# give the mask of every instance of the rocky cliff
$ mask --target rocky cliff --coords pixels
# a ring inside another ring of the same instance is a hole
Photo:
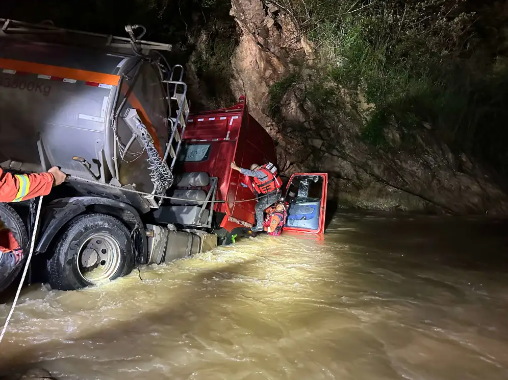
[[[508,213],[508,198],[497,175],[467,154],[452,151],[430,124],[419,130],[412,132],[409,144],[395,121],[389,122],[383,132],[386,143],[382,146],[373,146],[361,139],[361,116],[351,110],[347,103],[347,94],[339,101],[316,96],[316,91],[326,92],[326,87],[336,84],[321,84],[317,90],[315,84],[319,74],[320,63],[313,46],[298,30],[291,16],[274,3],[258,0],[232,0],[231,14],[237,24],[238,42],[231,59],[231,88],[236,97],[246,94],[250,112],[269,132],[277,143],[279,165],[286,176],[296,172],[314,171],[329,172],[331,180],[329,194],[343,205],[370,209],[436,211],[457,214],[473,213],[504,214]],[[359,106],[368,109],[368,103]],[[273,104],[275,91],[277,103]],[[299,81],[291,79],[299,76]],[[325,108],[323,102],[329,102]]]

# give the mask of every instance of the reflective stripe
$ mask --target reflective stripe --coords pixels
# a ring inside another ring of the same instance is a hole
[[[147,129],[154,142],[155,147],[161,156],[164,155],[157,132],[148,115],[141,103],[138,99],[133,91],[128,91],[131,89],[126,85],[122,85],[120,89],[122,94],[127,97],[128,102],[136,109],[141,113],[140,117],[143,123]]]
[[[67,78],[82,81],[97,82],[95,83],[117,86],[119,82],[120,78],[118,75],[107,74],[103,73],[57,66],[36,63],[25,61],[1,58],[0,59],[0,67],[3,69],[19,71],[46,76],[44,79],[51,79],[51,77]]]
[[[30,185],[29,179],[27,175],[15,175],[15,176],[18,180],[18,187],[19,187],[17,195],[13,202],[17,202],[22,201],[25,196],[29,193]]]

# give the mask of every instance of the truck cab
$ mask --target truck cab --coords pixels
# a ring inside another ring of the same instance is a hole
[[[231,169],[230,165],[233,161],[241,167],[249,168],[251,164],[256,163],[261,165],[269,162],[276,163],[276,155],[274,143],[270,136],[253,117],[249,114],[245,97],[241,97],[235,106],[228,108],[211,111],[192,116],[189,121],[184,139],[184,147],[181,154],[179,170],[186,172],[205,171],[214,177],[218,178],[217,199],[223,201],[214,205],[214,212],[218,214],[217,220],[218,226],[230,232],[237,228],[251,228],[254,223],[254,209],[256,200],[243,175]]]

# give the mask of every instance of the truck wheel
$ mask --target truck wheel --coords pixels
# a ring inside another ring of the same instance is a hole
[[[49,282],[52,288],[63,290],[74,290],[93,285],[97,285],[129,274],[135,266],[135,254],[129,230],[118,220],[112,216],[101,214],[88,214],[76,218],[69,226],[57,244],[54,255],[47,263]]]
[[[229,245],[233,243],[232,236],[230,232],[223,228],[218,229],[213,232],[217,235],[217,242],[218,246]]]
[[[230,232],[223,228],[219,228],[213,232],[217,235],[217,241],[219,246],[225,245],[229,245],[233,244],[238,240],[242,238],[246,237],[250,235],[250,229],[242,227],[239,227],[234,229]]]
[[[28,244],[28,235],[24,224],[20,217],[14,209],[8,205],[0,202],[0,219],[4,226],[12,232],[20,247],[22,248],[23,256],[22,260],[15,264],[12,254],[6,254],[0,253],[0,292],[6,289],[16,277],[23,266],[23,264],[28,254],[27,250]]]

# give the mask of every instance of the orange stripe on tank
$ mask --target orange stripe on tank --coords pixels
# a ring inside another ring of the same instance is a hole
[[[0,68],[11,70],[21,71],[27,73],[73,79],[80,81],[96,82],[102,84],[117,86],[120,78],[118,75],[107,74],[83,70],[49,65],[16,60],[0,58]]]
[[[130,104],[140,113],[140,117],[143,123],[146,127],[148,131],[154,142],[155,147],[161,156],[162,158],[164,154],[161,148],[160,142],[156,132],[155,128],[151,122],[149,117],[141,103],[135,95],[133,90],[130,90],[127,99]],[[121,86],[121,93],[125,96],[127,92],[128,86]]]

